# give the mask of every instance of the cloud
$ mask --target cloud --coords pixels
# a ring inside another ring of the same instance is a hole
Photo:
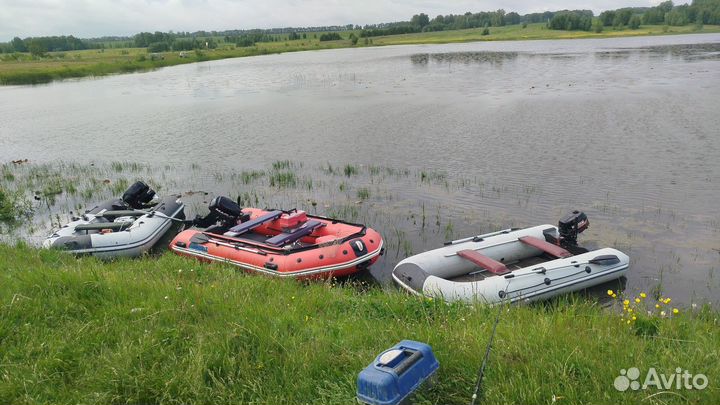
[[[496,0],[481,1],[401,0],[388,2],[383,0],[270,0],[260,1],[236,0],[0,0],[0,41],[6,41],[15,36],[74,35],[82,38],[116,35],[131,35],[141,31],[188,31],[336,25],[374,23],[407,20],[414,14],[424,12],[433,17],[440,14],[486,11],[500,9],[523,13],[565,9],[591,9],[597,13],[602,10],[630,6],[647,6],[658,4],[659,0],[588,0],[577,2],[552,0],[544,2],[521,0],[500,1]]]

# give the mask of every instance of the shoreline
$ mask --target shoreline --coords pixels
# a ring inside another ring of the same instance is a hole
[[[25,401],[40,403],[161,403],[165,402],[348,403],[354,401],[356,376],[378,353],[405,338],[430,343],[440,363],[437,383],[429,390],[422,390],[419,403],[467,404],[497,309],[483,305],[448,304],[354,281],[304,283],[241,273],[228,265],[204,264],[167,253],[153,258],[104,262],[88,257],[76,258],[63,252],[0,244],[5,263],[0,298],[6,305],[0,316],[4,358],[4,389],[0,390],[2,403]],[[717,311],[710,308],[685,309],[668,317],[643,316],[631,325],[622,320],[622,301],[608,308],[592,300],[573,295],[537,304],[508,306],[500,321],[484,384],[484,400],[488,403],[542,403],[557,395],[569,403],[590,403],[600,398],[612,403],[637,403],[654,394],[672,400],[681,394],[687,403],[707,403],[717,396],[716,378],[720,375],[720,364],[708,360],[720,342]],[[655,388],[621,391],[612,388],[615,378],[631,366],[645,373],[654,366],[659,373],[672,374],[676,367],[707,376],[712,385],[702,390],[663,391]]]
[[[692,26],[671,27],[664,33],[665,26],[645,26],[638,29],[609,30],[598,33],[582,31],[560,31],[546,29],[541,22],[523,28],[519,25],[500,27],[491,30],[491,34],[483,36],[482,29],[473,29],[394,35],[368,38],[367,45],[361,41],[355,46],[348,40],[321,42],[309,39],[270,43],[259,43],[251,47],[241,48],[229,47],[191,52],[165,52],[158,54],[148,54],[145,48],[125,48],[48,53],[48,57],[38,60],[25,60],[30,55],[20,54],[19,60],[7,60],[7,55],[0,63],[0,86],[44,84],[67,79],[90,77],[102,77],[110,75],[151,71],[170,66],[216,60],[303,51],[397,45],[443,44],[477,42],[610,38],[714,33],[720,33],[720,25],[706,25],[699,31]]]

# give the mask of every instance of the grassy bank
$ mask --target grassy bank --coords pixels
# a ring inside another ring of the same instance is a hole
[[[678,27],[652,26],[644,26],[637,30],[625,29],[607,29],[601,33],[578,31],[561,31],[548,29],[542,24],[531,24],[524,28],[520,25],[491,28],[489,35],[482,35],[483,28],[474,29],[432,32],[376,37],[367,39],[363,38],[354,46],[348,38],[349,32],[343,34],[344,40],[320,42],[317,38],[310,38],[281,42],[258,43],[251,47],[236,47],[232,44],[223,44],[217,49],[183,53],[184,57],[178,52],[166,52],[153,56],[148,54],[145,48],[136,48],[74,51],[49,53],[45,58],[34,58],[27,54],[3,55],[0,61],[0,85],[36,84],[71,78],[145,71],[173,65],[228,58],[311,50],[354,47],[408,44],[429,44],[478,41],[548,39],[599,38],[609,37],[720,32],[720,26],[706,25],[698,31],[694,25]]]
[[[496,311],[482,306],[454,305],[412,297],[397,291],[359,285],[308,284],[240,274],[228,267],[203,265],[167,254],[157,259],[122,261],[106,264],[87,258],[78,259],[56,252],[1,245],[0,316],[0,403],[319,403],[353,404],[356,375],[377,353],[405,337],[431,343],[441,364],[437,384],[420,398],[420,403],[468,403]],[[657,334],[643,337],[635,326],[621,322],[619,311],[601,309],[594,303],[576,298],[540,305],[505,308],[484,384],[486,403],[710,403],[720,395],[717,380],[720,375],[720,336],[716,312],[707,309],[683,312],[669,318],[657,319]],[[677,366],[707,376],[710,382],[706,389],[663,392],[656,390],[617,392],[612,385],[620,370],[634,366],[671,374]]]

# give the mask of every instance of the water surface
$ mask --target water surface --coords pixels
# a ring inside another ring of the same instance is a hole
[[[612,246],[625,251],[633,258],[627,286],[634,291],[662,287],[664,294],[686,301],[717,301],[720,236],[720,136],[720,34],[692,35],[592,40],[524,41],[382,47],[303,52],[224,60],[167,68],[152,72],[0,89],[0,161],[29,158],[34,164],[65,161],[102,166],[114,161],[138,162],[156,169],[134,173],[112,173],[107,176],[152,177],[174,191],[198,190],[235,195],[254,190],[259,194],[257,204],[293,206],[366,220],[396,245],[372,271],[381,280],[405,254],[438,246],[447,238],[479,233],[502,227],[555,223],[564,212],[577,208],[587,212],[592,225],[581,240],[593,246]],[[302,180],[289,190],[270,186],[271,162],[290,159]],[[39,206],[45,218],[83,203],[76,195],[65,204]],[[247,184],[227,179],[249,169],[264,170],[265,176]],[[358,175],[345,176],[341,171],[347,162],[360,168]],[[360,188],[370,189],[370,198],[357,204]],[[339,168],[340,174],[328,172],[327,167]],[[204,197],[194,203],[200,211]],[[39,225],[33,234],[46,232]]]

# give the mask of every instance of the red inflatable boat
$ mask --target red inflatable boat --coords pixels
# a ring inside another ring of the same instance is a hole
[[[376,261],[383,251],[383,241],[379,233],[362,225],[311,215],[299,210],[286,211],[249,208],[242,209],[227,197],[217,197],[210,203],[210,214],[203,218],[196,218],[195,224],[206,229],[189,229],[178,234],[171,243],[171,250],[180,255],[196,258],[203,261],[217,261],[230,263],[248,271],[283,277],[308,278],[328,278],[348,275],[367,268]]]

